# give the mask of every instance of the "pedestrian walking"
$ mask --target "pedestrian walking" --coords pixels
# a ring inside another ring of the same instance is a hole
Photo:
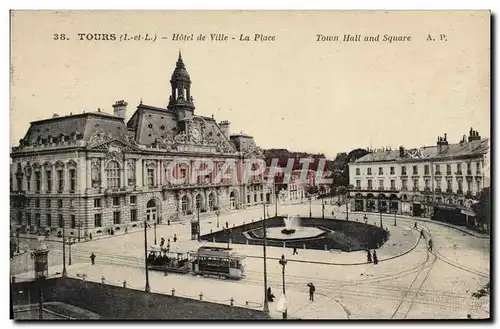
[[[433,248],[433,246],[432,239],[429,239],[428,246],[428,250],[432,252]]]
[[[418,229],[417,226],[417,222],[415,222],[414,225],[414,229]]]
[[[160,247],[163,247],[165,243],[165,239],[162,237],[161,236]]]
[[[295,247],[293,247],[293,255],[298,255],[297,248]]]
[[[226,221],[225,225],[227,230],[228,227],[229,229],[229,225],[227,221]]]
[[[92,240],[92,233],[89,233],[89,239]]]
[[[373,252],[373,261],[374,265],[377,265],[378,263],[378,259],[375,249]]]
[[[314,297],[315,287],[312,282],[308,284],[309,288],[309,299],[310,301],[314,301]]]
[[[372,258],[370,250],[367,250],[367,261],[368,263],[372,263]]]
[[[335,218],[334,211],[332,209],[332,217]]]
[[[94,265],[95,263],[95,259],[96,257],[94,253],[91,253],[90,257],[91,261],[91,265]]]
[[[174,244],[177,240],[177,237],[175,233],[174,235],[173,240]]]
[[[422,229],[420,233],[420,237],[425,238],[424,230]]]

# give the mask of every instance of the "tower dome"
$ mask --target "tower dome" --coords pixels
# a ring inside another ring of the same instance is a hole
[[[189,82],[187,83],[191,82],[190,77],[185,67],[185,65],[182,58],[181,52],[179,50],[179,56],[176,65],[176,67],[171,77],[171,82],[180,81]]]

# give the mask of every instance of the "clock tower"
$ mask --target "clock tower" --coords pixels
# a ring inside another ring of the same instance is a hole
[[[175,111],[178,119],[182,119],[193,115],[195,107],[193,103],[193,98],[190,91],[191,83],[190,77],[185,67],[180,50],[179,55],[176,65],[176,67],[171,77],[170,84],[171,82],[171,93],[168,106],[167,108]]]

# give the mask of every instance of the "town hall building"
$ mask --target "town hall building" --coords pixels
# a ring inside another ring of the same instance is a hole
[[[161,223],[190,219],[199,211],[202,216],[213,216],[215,213],[273,201],[274,192],[262,183],[262,177],[256,176],[247,182],[235,182],[227,178],[215,183],[213,175],[208,174],[194,182],[186,182],[180,185],[171,184],[167,177],[167,168],[172,161],[182,160],[183,165],[178,170],[181,176],[190,176],[197,159],[204,158],[220,165],[230,159],[240,168],[250,159],[264,157],[251,135],[243,134],[230,134],[230,123],[226,121],[217,122],[214,118],[195,114],[190,77],[180,54],[171,78],[171,94],[166,107],[157,107],[140,103],[127,122],[127,102],[122,100],[113,104],[113,115],[102,111],[80,113],[61,116],[54,114],[52,118],[32,122],[25,136],[11,152],[11,223],[14,228],[27,232],[47,231],[60,232],[63,225],[70,236],[83,232],[95,235],[104,234],[110,230],[123,230],[128,226],[136,226],[142,221]]]

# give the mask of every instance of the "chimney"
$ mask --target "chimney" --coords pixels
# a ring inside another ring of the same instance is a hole
[[[481,138],[478,132],[476,131],[471,128],[469,132],[468,142],[474,141],[476,140],[480,140]]]
[[[219,126],[223,134],[229,139],[230,137],[230,125],[229,121],[225,120],[219,123]]]
[[[114,115],[122,118],[125,119],[126,113],[126,109],[128,104],[127,102],[123,100],[118,100],[120,101],[116,101],[114,105],[113,104]]]
[[[399,149],[399,157],[402,158],[404,157],[405,150],[403,146],[400,146]]]

